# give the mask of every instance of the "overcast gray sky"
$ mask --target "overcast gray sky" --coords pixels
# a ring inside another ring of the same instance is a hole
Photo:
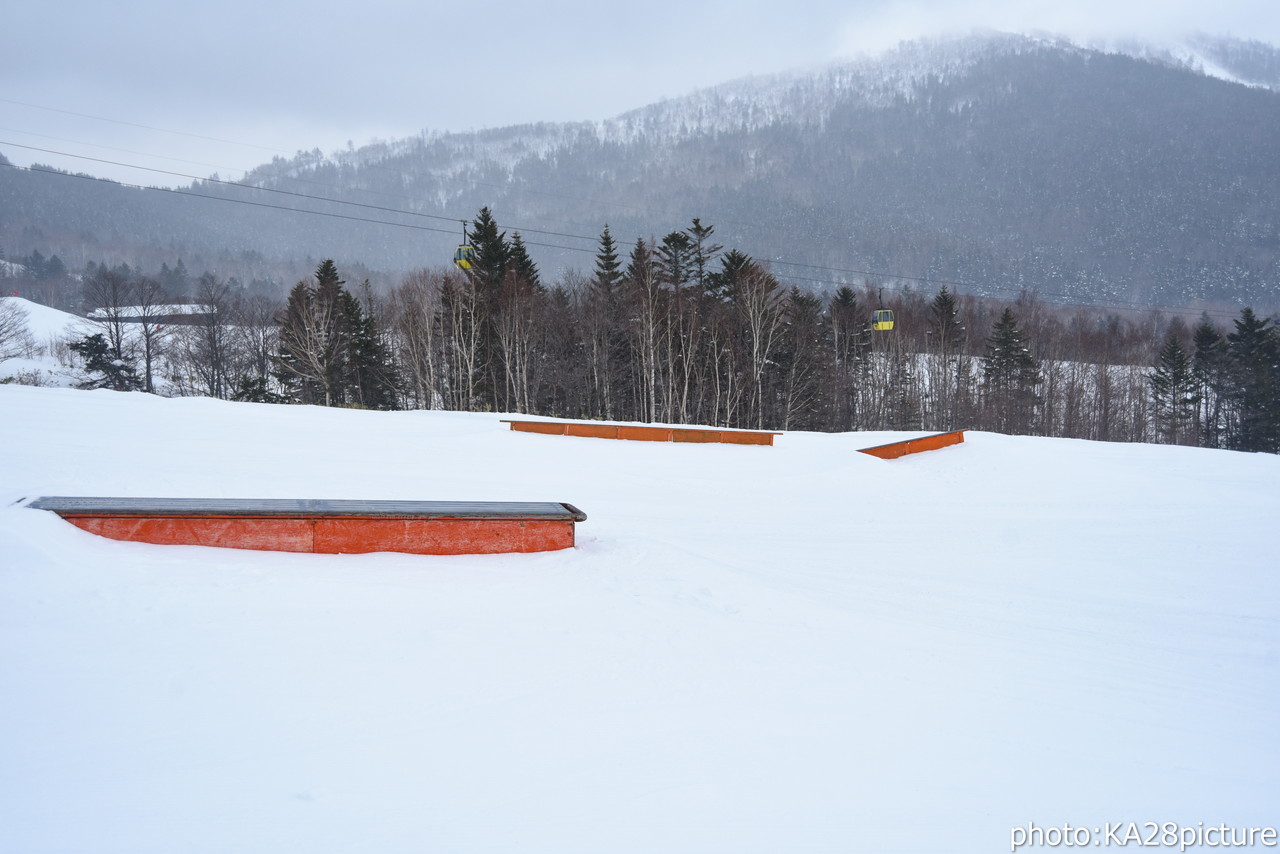
[[[532,122],[607,118],[660,99],[751,74],[766,74],[891,47],[900,40],[979,27],[1019,31],[1038,29],[1079,37],[1133,36],[1161,41],[1195,29],[1280,43],[1280,4],[1272,0],[1159,0],[1127,3],[1114,0],[909,0],[711,0],[658,0],[628,5],[573,0],[490,0],[486,3],[384,0],[337,4],[297,0],[225,0],[197,8],[172,0],[46,0],[9,4],[0,63],[0,151],[18,165],[39,162],[134,183],[174,185],[184,179],[14,147],[22,145],[203,176],[235,177],[273,156],[411,135],[423,129],[464,130]]]

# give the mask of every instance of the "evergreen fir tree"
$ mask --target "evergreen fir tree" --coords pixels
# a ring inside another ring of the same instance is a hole
[[[468,272],[477,282],[491,307],[496,302],[511,259],[511,248],[504,232],[500,232],[488,206],[481,209],[472,224],[469,236],[475,251],[475,258],[472,269]]]
[[[657,271],[657,260],[652,249],[643,238],[637,240],[628,259],[628,264],[624,274],[624,278],[633,282],[655,276]]]
[[[39,280],[45,278],[45,258],[38,250],[34,250],[30,255],[26,256],[22,259],[22,265],[26,268],[28,273],[31,277]]]
[[[623,316],[622,298],[624,275],[616,244],[606,223],[600,236],[595,268],[584,299],[585,311],[584,335],[586,352],[588,396],[587,412],[592,416],[612,419],[618,415],[627,359],[627,343],[623,330]]]
[[[245,375],[239,378],[236,388],[229,397],[231,401],[279,404],[288,403],[290,398],[272,391],[266,377],[254,377]]]
[[[599,247],[596,257],[596,263],[592,283],[596,288],[606,293],[613,293],[622,278],[621,263],[618,256],[616,244],[610,232],[609,227],[606,223],[599,239]]]
[[[693,241],[687,232],[678,231],[670,233],[663,238],[657,249],[656,260],[663,281],[674,288],[680,288],[687,284],[695,274],[692,263]]]
[[[315,274],[314,307],[316,314],[316,325],[321,338],[320,344],[326,353],[328,364],[328,375],[324,385],[329,395],[325,405],[339,405],[346,402],[346,385],[344,381],[347,369],[348,343],[350,332],[347,324],[348,316],[344,303],[345,281],[341,279],[335,263],[330,259],[326,259],[319,265]]]
[[[943,355],[953,353],[964,328],[959,321],[958,307],[954,296],[944,283],[932,302],[929,322],[935,349]]]
[[[52,254],[45,264],[42,278],[46,280],[55,280],[63,278],[66,274],[66,269],[64,263],[57,254]]]
[[[959,369],[964,359],[961,351],[964,327],[959,321],[959,312],[955,298],[944,283],[931,303],[928,330],[933,356],[933,362],[929,378],[933,391],[933,402],[935,409],[932,420],[932,427],[947,430],[955,429],[960,419],[961,397]]]
[[[1037,389],[1042,381],[1039,364],[1030,352],[1025,335],[1019,328],[1012,310],[1006,307],[1000,318],[996,321],[983,358],[984,390],[987,404],[988,424],[993,430],[1009,433],[1025,433],[1031,430],[1039,401]]]
[[[836,361],[841,364],[851,364],[860,355],[859,346],[865,338],[863,334],[866,320],[859,305],[856,292],[848,285],[839,287],[830,302],[829,311],[833,332],[833,339],[836,349]]]
[[[367,312],[356,297],[344,288],[338,297],[343,353],[341,361],[343,380],[338,402],[373,409],[395,409],[395,373],[370,304]],[[367,291],[368,280],[364,284]]]
[[[1231,446],[1240,450],[1274,452],[1280,451],[1280,339],[1270,320],[1257,317],[1251,308],[1245,308],[1235,324],[1235,331],[1227,336],[1232,396],[1236,409],[1236,423]]]
[[[713,243],[711,239],[715,229],[711,225],[704,226],[696,216],[692,220],[692,224],[686,231],[692,240],[692,251],[690,259],[693,272],[693,279],[702,293],[708,290],[708,278],[712,275],[711,264],[723,249],[721,245]]]
[[[176,296],[185,295],[189,288],[189,275],[183,262],[180,257],[175,268],[169,268],[168,263],[163,263],[158,277],[167,292]]]
[[[473,222],[470,237],[475,253],[473,267],[466,274],[476,295],[475,316],[479,334],[476,356],[476,395],[487,408],[500,409],[505,401],[499,399],[505,386],[501,379],[502,357],[498,319],[501,313],[507,274],[511,264],[511,247],[505,232],[501,232],[488,206],[482,208]]]
[[[103,388],[119,391],[138,390],[142,388],[142,380],[137,374],[136,368],[118,351],[113,348],[102,333],[96,333],[69,344],[69,349],[79,355],[84,361],[84,369],[92,376],[79,387],[91,389]]]
[[[300,280],[290,292],[281,320],[278,355],[276,360],[282,385],[293,398],[303,403],[319,403],[330,406],[342,403],[344,394],[345,324],[341,303],[344,284],[333,261],[327,259],[318,266],[315,276],[315,284]]]
[[[1189,357],[1176,336],[1170,335],[1161,350],[1157,367],[1149,376],[1152,394],[1153,415],[1159,440],[1169,444],[1178,444],[1194,438],[1194,420],[1199,399],[1196,380]]]
[[[1198,385],[1197,392],[1200,402],[1197,416],[1200,447],[1221,448],[1223,411],[1228,391],[1226,387],[1227,342],[1205,315],[1193,333],[1193,346],[1192,369]]]
[[[733,300],[737,290],[745,276],[757,268],[750,256],[734,248],[721,257],[721,269],[707,276],[705,280],[704,293],[710,298],[720,301],[729,301]]]
[[[529,255],[519,232],[513,232],[509,248],[509,271],[514,273],[519,280],[535,291],[542,291],[543,287],[540,280],[539,270]]]

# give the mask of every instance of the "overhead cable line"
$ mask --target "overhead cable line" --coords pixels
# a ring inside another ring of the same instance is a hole
[[[88,114],[9,99],[0,98],[0,102],[67,115],[120,125],[210,141],[235,145],[294,156],[298,153],[272,147],[239,141],[229,140],[122,120]],[[610,205],[649,214],[653,209],[640,206],[621,205],[617,203],[571,196],[566,194],[529,190],[524,192],[556,198]],[[401,177],[406,176],[403,171],[376,164],[365,164],[366,168],[382,171]],[[473,180],[474,185],[498,188],[499,185]],[[304,181],[322,186],[330,186],[319,182]]]
[[[338,204],[345,204],[406,215],[427,217],[455,222],[456,218],[414,212],[310,195],[263,187],[254,187],[247,184],[193,176],[129,164],[101,160],[100,162],[196,180],[307,198]],[[857,269],[830,267],[770,258],[769,263],[784,266],[797,267],[833,273],[839,273],[879,279],[890,279],[901,282],[918,282],[937,285],[949,285],[977,292],[979,288],[970,283],[923,276],[913,276]],[[115,119],[91,115],[13,100],[0,98],[0,103],[7,103],[101,121],[237,145],[288,154],[289,152],[255,144],[221,139]],[[1036,295],[1045,298],[1054,297],[1061,298],[1055,304],[1094,308],[1108,307],[1123,310],[1145,310],[1151,308],[1158,308],[1173,312],[1195,310],[1178,308],[1115,298],[1106,304],[1092,303],[1066,302],[1061,300],[1076,300],[1077,296],[1060,292],[1050,292],[1035,290]],[[652,213],[652,208],[608,202],[563,194],[515,188],[521,192],[624,208],[647,214]],[[527,228],[511,225],[513,231],[591,241],[596,241],[598,237],[572,234],[564,232]],[[790,279],[818,284],[843,285],[849,283],[843,280],[816,279],[791,275]],[[364,168],[387,172],[402,178],[407,176],[403,171],[376,164],[364,164]],[[760,228],[757,223],[721,219],[720,223],[750,228]],[[94,160],[88,157],[7,143],[21,147],[69,157]],[[292,177],[293,181],[334,189],[340,188],[321,182]],[[470,184],[508,190],[512,188],[508,185],[498,185],[470,179]],[[586,251],[578,248],[528,242],[526,244],[577,251]],[[418,201],[410,197],[372,191],[365,191],[413,202]],[[1010,290],[1003,288],[988,288],[988,294],[1009,294]],[[891,286],[890,290],[902,290]]]
[[[203,194],[182,190],[152,187],[98,178],[92,176],[56,171],[42,170],[10,164],[0,164],[21,171],[109,183],[127,188],[152,191],[207,200],[239,204],[294,213],[404,228],[406,229],[456,235],[456,230],[414,224],[367,218],[344,214],[283,206],[249,200]],[[590,249],[529,241],[525,241],[525,245],[589,253],[595,251]]]
[[[243,189],[398,214],[455,223],[456,218],[325,197],[210,178],[203,178],[183,173],[64,152],[0,140],[0,144],[35,151]],[[169,188],[150,187],[54,170],[41,170],[4,163],[20,171],[37,172],[111,183],[130,188],[249,205],[257,207],[437,233],[456,234],[454,230],[285,206]],[[966,289],[988,298],[996,298],[1012,292],[1004,288],[988,288],[986,294],[970,283],[934,278],[848,268],[837,268],[770,258],[770,264],[899,281],[953,286]],[[1218,310],[1184,308],[1119,300],[1106,303],[1073,301],[1079,299],[1071,294],[1034,290],[1036,296],[1057,305],[1085,308],[1136,311],[1158,309],[1173,313],[1230,317],[1235,315]],[[514,231],[594,241],[598,238],[553,231],[513,226]],[[529,241],[525,245],[591,254],[597,249]],[[823,285],[848,285],[844,279],[822,279],[792,275],[788,279]]]
[[[88,114],[8,99],[0,98],[0,102],[67,115],[115,124],[210,141],[235,145],[294,156],[298,153],[272,147],[232,140],[228,140],[197,134],[152,126],[133,122]],[[650,213],[652,209],[640,206],[619,205],[615,202],[605,202],[593,199],[585,199],[565,194],[530,190],[524,192],[556,198],[561,198],[573,201],[584,201],[596,204],[608,204],[618,207],[626,208],[643,213]],[[405,173],[401,170],[377,164],[364,164],[365,168],[386,172],[401,178],[405,177]],[[292,180],[333,188],[330,184],[298,178]],[[500,186],[486,182],[473,180],[470,182],[477,186],[497,188]],[[389,195],[395,198],[409,198],[393,194],[377,193],[381,195]],[[582,237],[577,235],[560,235],[583,239],[596,239]],[[199,164],[212,166],[215,168],[228,169],[212,164]],[[77,143],[88,145],[95,145],[91,143]],[[20,133],[30,133],[22,131],[14,131]],[[42,134],[30,134],[38,137]],[[142,155],[146,156],[161,156],[159,155]],[[72,157],[77,155],[65,154]]]
[[[134,169],[207,183],[336,204],[449,222],[458,222],[457,218],[387,207],[284,190],[276,188],[260,187],[242,183],[214,178],[202,178],[195,175],[65,152],[0,140],[0,145],[8,145],[33,151],[85,160],[98,163]],[[597,238],[559,232],[511,226],[515,230],[525,233],[532,233],[593,241]]]
[[[28,103],[10,99],[0,98],[0,103],[4,103],[105,122],[203,140],[240,146],[278,153],[289,154],[297,153],[271,147],[225,139],[187,132],[163,128],[132,122]]]
[[[12,128],[0,126],[0,131],[19,134],[73,144],[146,157],[150,157],[186,164],[209,167],[215,169],[228,169],[229,167],[199,161],[195,161],[163,155],[150,154],[150,153],[87,142]]]
[[[252,170],[244,170],[239,167],[190,160],[94,143],[23,130],[18,128],[0,127],[2,131],[77,145],[194,165],[204,166],[223,172],[245,172],[246,176],[262,166],[256,167]],[[362,188],[360,192],[366,195],[379,196],[413,203],[421,200],[406,195]],[[290,182],[336,190],[341,189],[327,182],[306,179],[295,174],[287,176]],[[407,177],[406,172],[374,164],[363,164],[362,168],[383,171],[402,179]],[[245,183],[246,178],[238,182],[228,182],[238,186],[245,186],[266,191],[270,189]],[[221,179],[175,174],[180,177],[190,177],[194,180],[215,182]],[[50,152],[62,156],[86,159],[82,156],[63,152]],[[127,168],[144,169],[149,167],[123,163]],[[477,186],[496,186],[485,182],[471,181]],[[553,194],[566,199],[581,201],[572,196]],[[580,239],[588,239],[578,235],[564,235]],[[17,143],[8,143],[17,147]]]

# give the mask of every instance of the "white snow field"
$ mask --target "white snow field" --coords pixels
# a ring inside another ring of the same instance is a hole
[[[0,850],[11,854],[243,852],[869,852],[1008,852],[1013,827],[1161,822],[1258,827],[1280,824],[1280,457],[1215,451],[970,433],[964,445],[887,462],[855,452],[907,434],[783,434],[774,447],[640,443],[511,433],[495,414],[361,412],[0,385]],[[575,549],[547,554],[439,557],[390,554],[322,556],[129,543],[98,538],[18,501],[40,495],[79,495],[569,501],[587,512]]]

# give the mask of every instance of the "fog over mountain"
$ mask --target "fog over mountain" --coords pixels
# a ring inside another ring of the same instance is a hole
[[[1276,305],[1280,270],[1280,50],[1261,43],[1197,35],[1177,45],[1084,47],[1052,38],[990,33],[952,40],[908,43],[886,54],[789,74],[743,79],[629,112],[606,122],[539,124],[467,133],[432,133],[336,153],[275,159],[244,176],[248,188],[201,180],[180,192],[136,189],[49,172],[0,169],[0,245],[11,258],[33,250],[58,254],[71,268],[90,260],[185,257],[187,266],[229,270],[253,260],[290,261],[301,271],[325,256],[395,275],[404,270],[447,263],[466,220],[487,204],[505,229],[519,230],[546,276],[568,266],[589,271],[603,224],[624,244],[686,227],[694,216],[716,226],[717,241],[771,263],[779,279],[819,290],[869,280],[893,288],[951,281],[976,294],[1010,295],[1025,287],[1059,299],[1089,302],[1133,300],[1170,305],[1210,303]]]

